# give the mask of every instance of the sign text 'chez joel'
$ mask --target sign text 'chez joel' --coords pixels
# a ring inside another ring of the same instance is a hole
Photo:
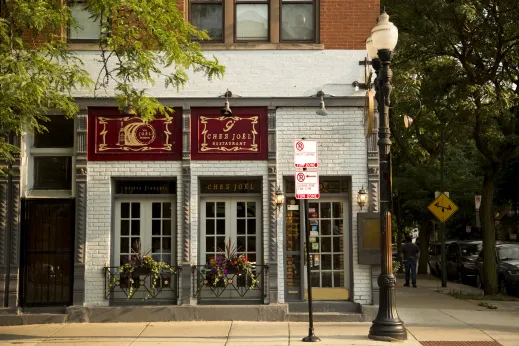
[[[115,108],[116,116],[113,109],[107,109],[103,110],[95,109],[89,113],[89,144],[88,153],[89,160],[152,160],[156,159],[169,160],[180,159],[180,147],[177,120],[178,116],[172,116],[168,118],[159,115],[153,120],[147,123],[137,116],[128,116],[119,114]]]
[[[194,126],[196,138],[192,143],[197,145],[192,150],[192,158],[197,159],[266,159],[267,150],[266,146],[267,142],[267,137],[266,112],[248,109],[247,112],[239,112],[233,109],[233,116],[222,116],[215,112],[202,112],[196,115],[196,110],[193,109],[193,117],[197,122]]]

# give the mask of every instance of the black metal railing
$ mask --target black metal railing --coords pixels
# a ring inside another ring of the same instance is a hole
[[[150,299],[158,301],[167,301],[176,303],[179,296],[179,278],[182,268],[179,266],[172,267],[173,271],[161,270],[153,288],[154,275],[149,272],[140,272],[136,270],[131,274],[121,273],[119,267],[105,267],[105,297],[113,301],[123,302],[139,300],[146,300]]]
[[[230,269],[227,272],[223,277],[217,277],[217,274],[213,272],[211,267],[207,265],[194,265],[192,268],[192,275],[194,291],[194,296],[198,298],[198,303],[203,304],[234,304],[238,303],[247,304],[262,304],[266,295],[266,281],[269,265],[253,265],[252,270],[256,282],[243,271]]]

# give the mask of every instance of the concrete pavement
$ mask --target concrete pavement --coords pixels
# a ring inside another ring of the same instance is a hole
[[[278,346],[307,345],[300,340],[308,334],[308,322],[258,322],[236,321],[208,322],[195,322],[155,322],[147,323],[55,324],[0,327],[0,345],[21,345],[26,346],[39,345],[124,346],[165,345],[232,346]],[[435,278],[419,277],[417,289],[402,287],[403,280],[398,279],[397,300],[398,312],[408,331],[408,340],[398,344],[405,345],[421,345],[425,342],[464,341],[464,346],[476,345],[481,346],[519,346],[519,302],[489,302],[498,309],[492,310],[479,306],[480,301],[460,300],[438,292],[442,284]],[[315,332],[322,340],[321,345],[387,345],[387,343],[370,340],[367,337],[371,323],[324,323],[315,323]],[[481,293],[475,288],[448,282],[447,290],[464,291],[468,293]]]

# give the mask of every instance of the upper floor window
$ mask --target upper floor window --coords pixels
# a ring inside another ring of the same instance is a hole
[[[70,3],[71,13],[78,27],[77,28],[69,27],[69,40],[74,41],[95,41],[99,40],[100,35],[101,31],[101,26],[99,22],[91,18],[91,14],[86,10],[84,8],[84,0],[77,0]]]
[[[236,36],[236,41],[269,41],[269,4],[268,0],[236,0],[235,20]]]
[[[190,3],[190,22],[201,30],[206,30],[208,34],[213,42],[223,42],[224,16],[224,6],[222,0],[192,0]]]
[[[308,43],[316,42],[316,28],[318,24],[317,16],[318,0],[189,0],[189,18],[191,23],[201,30],[207,30],[212,42],[233,43],[237,42]]]
[[[313,42],[315,38],[314,4],[314,0],[282,0],[281,7],[281,41],[293,41],[297,42],[304,41]]]

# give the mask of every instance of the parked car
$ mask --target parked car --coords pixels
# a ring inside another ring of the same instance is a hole
[[[448,246],[446,258],[446,266],[448,278],[455,278],[460,283],[464,283],[470,280],[474,282],[476,274],[475,265],[476,260],[483,246],[482,241],[477,240],[475,241],[457,241],[453,242]]]
[[[430,270],[430,272],[434,274],[435,275],[440,276],[441,272],[441,243],[439,242],[432,242],[429,247],[428,256],[428,263]],[[448,248],[448,246],[454,241],[446,241],[445,243],[445,247]]]
[[[501,293],[506,294],[517,293],[519,288],[519,243],[496,243],[496,254],[498,286]],[[476,262],[476,286],[482,289],[484,284],[483,279],[483,251],[481,251]]]

